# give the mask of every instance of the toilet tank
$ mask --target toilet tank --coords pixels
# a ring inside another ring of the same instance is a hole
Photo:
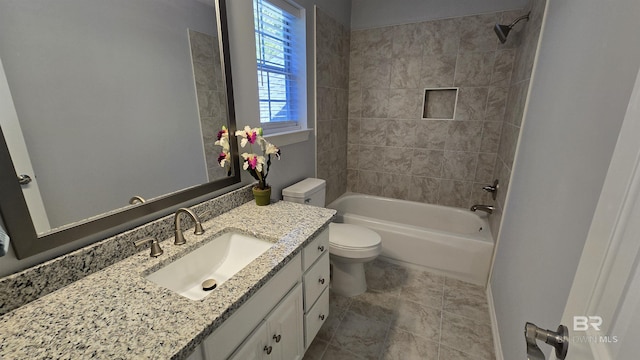
[[[322,179],[312,178],[308,178],[285,188],[282,192],[284,201],[287,201],[306,204],[321,207],[325,207],[325,197],[326,181]]]

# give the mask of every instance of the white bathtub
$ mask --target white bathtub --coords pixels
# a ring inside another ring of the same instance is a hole
[[[382,238],[382,256],[398,262],[421,266],[435,272],[484,286],[488,277],[494,245],[486,216],[480,215],[464,209],[351,193],[346,193],[326,207],[338,210],[337,222],[362,225],[378,232]]]

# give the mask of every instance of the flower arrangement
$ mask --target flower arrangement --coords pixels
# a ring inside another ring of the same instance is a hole
[[[275,155],[280,160],[280,150],[274,145],[266,141],[263,135],[262,128],[252,128],[246,125],[243,130],[236,131],[234,135],[241,139],[240,145],[243,149],[248,144],[250,153],[245,152],[240,155],[244,159],[243,169],[248,171],[258,182],[257,188],[260,190],[265,190],[270,188],[266,181],[271,165],[271,155]],[[229,175],[230,173],[230,153],[229,132],[227,128],[223,126],[219,132],[215,144],[222,147],[222,151],[218,157],[218,161],[221,167],[229,167]],[[261,151],[261,155],[254,151],[254,145],[257,145]]]
[[[229,133],[227,127],[222,125],[222,129],[218,132],[217,136],[217,140],[214,144],[222,147],[222,150],[219,155],[217,160],[220,166],[224,168],[225,166],[227,169],[227,176],[231,176],[231,161],[230,152]]]

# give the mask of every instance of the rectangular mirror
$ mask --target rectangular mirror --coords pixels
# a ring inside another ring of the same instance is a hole
[[[12,109],[4,109],[0,121],[0,209],[18,258],[23,258],[111,228],[239,182],[237,145],[233,144],[231,173],[219,167],[217,161],[219,150],[214,144],[218,130],[224,125],[235,131],[233,100],[224,2],[209,0],[9,0],[0,2],[0,83],[2,104],[13,104]],[[17,178],[22,175],[29,176],[31,182],[20,185]]]

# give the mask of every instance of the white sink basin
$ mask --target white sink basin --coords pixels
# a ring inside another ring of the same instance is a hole
[[[203,290],[202,283],[208,279],[215,279],[218,287],[270,248],[274,243],[242,234],[232,232],[220,235],[207,243],[149,275],[145,278],[159,285],[190,299],[200,300],[212,292]]]

